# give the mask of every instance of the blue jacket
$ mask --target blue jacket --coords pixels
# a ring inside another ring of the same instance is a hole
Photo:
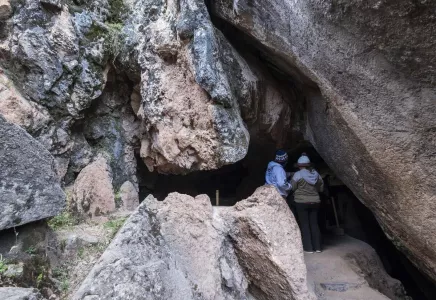
[[[292,188],[291,184],[287,179],[286,173],[282,165],[273,161],[268,164],[268,166],[265,177],[266,184],[274,185],[277,189],[280,194],[284,197],[287,197]]]

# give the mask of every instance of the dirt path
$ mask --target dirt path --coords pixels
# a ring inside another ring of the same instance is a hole
[[[390,277],[385,271],[381,262],[374,249],[365,243],[347,236],[326,238],[324,242],[324,251],[321,253],[305,254],[305,258],[308,272],[308,285],[312,288],[319,299],[332,300],[375,300],[398,299],[410,299],[405,294],[403,287],[399,281]]]

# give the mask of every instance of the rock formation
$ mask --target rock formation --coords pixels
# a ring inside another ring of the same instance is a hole
[[[21,128],[8,122],[0,115],[0,204],[2,208],[0,211],[0,230],[20,225],[45,218],[57,215],[62,211],[65,205],[65,196],[60,186],[56,172],[53,158],[48,151]]]
[[[0,289],[0,295],[1,299],[16,300],[45,300],[45,299],[36,289],[28,288],[3,287],[1,288]]]
[[[299,231],[292,214],[281,197],[273,187],[262,187],[251,197],[243,201],[236,207],[213,210],[209,198],[205,195],[194,198],[176,193],[170,194],[164,202],[158,202],[150,195],[126,223],[77,292],[74,299],[86,299],[90,294],[96,299],[106,299],[109,295],[114,299],[281,299],[316,299],[307,289],[306,274]],[[287,235],[280,235],[283,226]]]
[[[318,1],[269,1],[267,6],[264,1],[220,0],[211,2],[212,13],[237,28],[232,30],[251,37],[271,62],[307,87],[307,121],[305,134],[328,164],[352,190],[374,213],[389,237],[420,268],[436,281],[436,236],[435,198],[436,162],[434,158],[436,107],[435,73],[434,69],[436,40],[433,33],[436,29],[435,14],[435,3],[407,1]],[[320,93],[313,88],[313,82],[319,87]]]
[[[0,149],[0,200],[9,208],[0,212],[2,229],[55,215],[62,210],[64,199],[58,180],[66,187],[74,187],[74,198],[80,212],[94,215],[115,210],[117,195],[125,197],[127,210],[137,206],[134,191],[139,191],[137,173],[138,159],[143,161],[149,170],[167,174],[184,174],[195,171],[217,169],[244,159],[250,148],[255,154],[250,160],[262,160],[255,155],[279,147],[293,147],[297,141],[308,140],[337,175],[374,214],[391,240],[419,268],[436,282],[435,149],[436,108],[435,71],[435,3],[431,1],[393,0],[376,1],[304,0],[214,0],[134,0],[59,1],[55,0],[0,0]],[[247,278],[257,284],[258,297],[272,297],[271,287],[249,274],[256,271],[248,263],[252,256],[249,249],[235,247],[235,258],[242,249],[248,261],[239,265]],[[177,261],[170,249],[155,249],[156,238],[136,232],[133,224],[130,230],[140,238],[138,247],[149,247],[151,260],[163,254],[166,263]],[[185,284],[196,279],[196,273],[188,270],[189,278],[185,278],[182,271],[173,269]],[[193,287],[180,285],[180,295],[196,296]],[[287,290],[299,294],[294,282],[283,282]],[[228,297],[249,297],[243,288],[237,287],[238,295],[230,293]],[[244,231],[227,234],[237,240]],[[154,221],[148,220],[136,221],[150,227]],[[93,190],[93,183],[104,186],[104,190]],[[234,226],[255,226],[249,221]],[[217,286],[213,293],[228,293]],[[207,272],[215,279],[223,275]],[[141,207],[140,214],[153,209]],[[91,174],[95,171],[103,175],[98,178]],[[275,255],[266,251],[266,258]]]
[[[110,167],[104,157],[98,157],[96,161],[90,164],[82,170],[78,176],[73,189],[72,201],[75,208],[79,214],[88,216],[90,217],[102,215],[115,210],[115,197],[112,185],[112,176]]]

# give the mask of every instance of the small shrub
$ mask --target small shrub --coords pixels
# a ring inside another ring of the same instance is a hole
[[[66,279],[62,280],[61,283],[60,288],[63,293],[64,291],[64,293],[68,291],[69,287],[69,281]]]
[[[0,274],[3,274],[8,268],[6,262],[6,261],[0,253]]]
[[[30,246],[29,248],[25,250],[26,253],[30,255],[33,255],[37,253],[37,250],[35,246]]]
[[[99,24],[94,22],[86,35],[87,38],[92,41],[96,41],[103,38],[103,46],[105,50],[107,55],[109,55],[112,59],[112,61],[116,61],[115,60],[121,51],[122,46],[123,36],[122,32],[123,24],[121,23],[112,23],[108,22]]]
[[[63,266],[53,269],[52,274],[53,278],[54,278],[59,281],[58,289],[63,293],[65,293],[68,291],[69,287],[69,275],[68,266],[64,265]]]
[[[115,195],[115,200],[116,208],[118,208],[122,207],[123,203],[123,202],[121,198],[121,193],[119,192],[118,191]]]
[[[48,221],[48,225],[54,230],[58,230],[59,229],[76,225],[78,222],[76,218],[69,212],[65,211],[59,215],[52,218]]]
[[[104,224],[104,227],[110,231],[110,237],[113,238],[122,226],[126,220],[128,218],[124,217],[122,218],[111,220],[109,221]]]
[[[36,283],[38,289],[40,287],[42,282],[44,278],[44,273],[42,272],[37,276]]]
[[[110,15],[107,21],[111,23],[120,23],[122,22],[124,18],[124,14],[126,14],[127,9],[125,5],[123,0],[108,0],[108,2],[110,6]]]
[[[82,259],[83,259],[84,255],[84,250],[86,250],[82,247],[78,249],[78,257]]]

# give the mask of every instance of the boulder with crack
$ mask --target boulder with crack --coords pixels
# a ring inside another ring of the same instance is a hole
[[[8,122],[0,115],[0,203],[2,208],[0,212],[0,230],[16,226],[57,215],[62,211],[65,205],[65,196],[60,186],[59,180],[56,173],[53,158],[47,150],[21,128]]]
[[[76,293],[73,299],[132,299],[226,299],[231,300],[294,299],[299,300],[316,298],[307,289],[306,274],[299,232],[295,221],[285,202],[273,187],[263,187],[258,189],[254,195],[234,208],[224,208],[214,211],[209,198],[204,195],[195,197],[174,193],[169,195],[164,202],[160,202],[150,196],[140,205],[138,209],[127,221]],[[279,238],[284,229],[285,235]]]

